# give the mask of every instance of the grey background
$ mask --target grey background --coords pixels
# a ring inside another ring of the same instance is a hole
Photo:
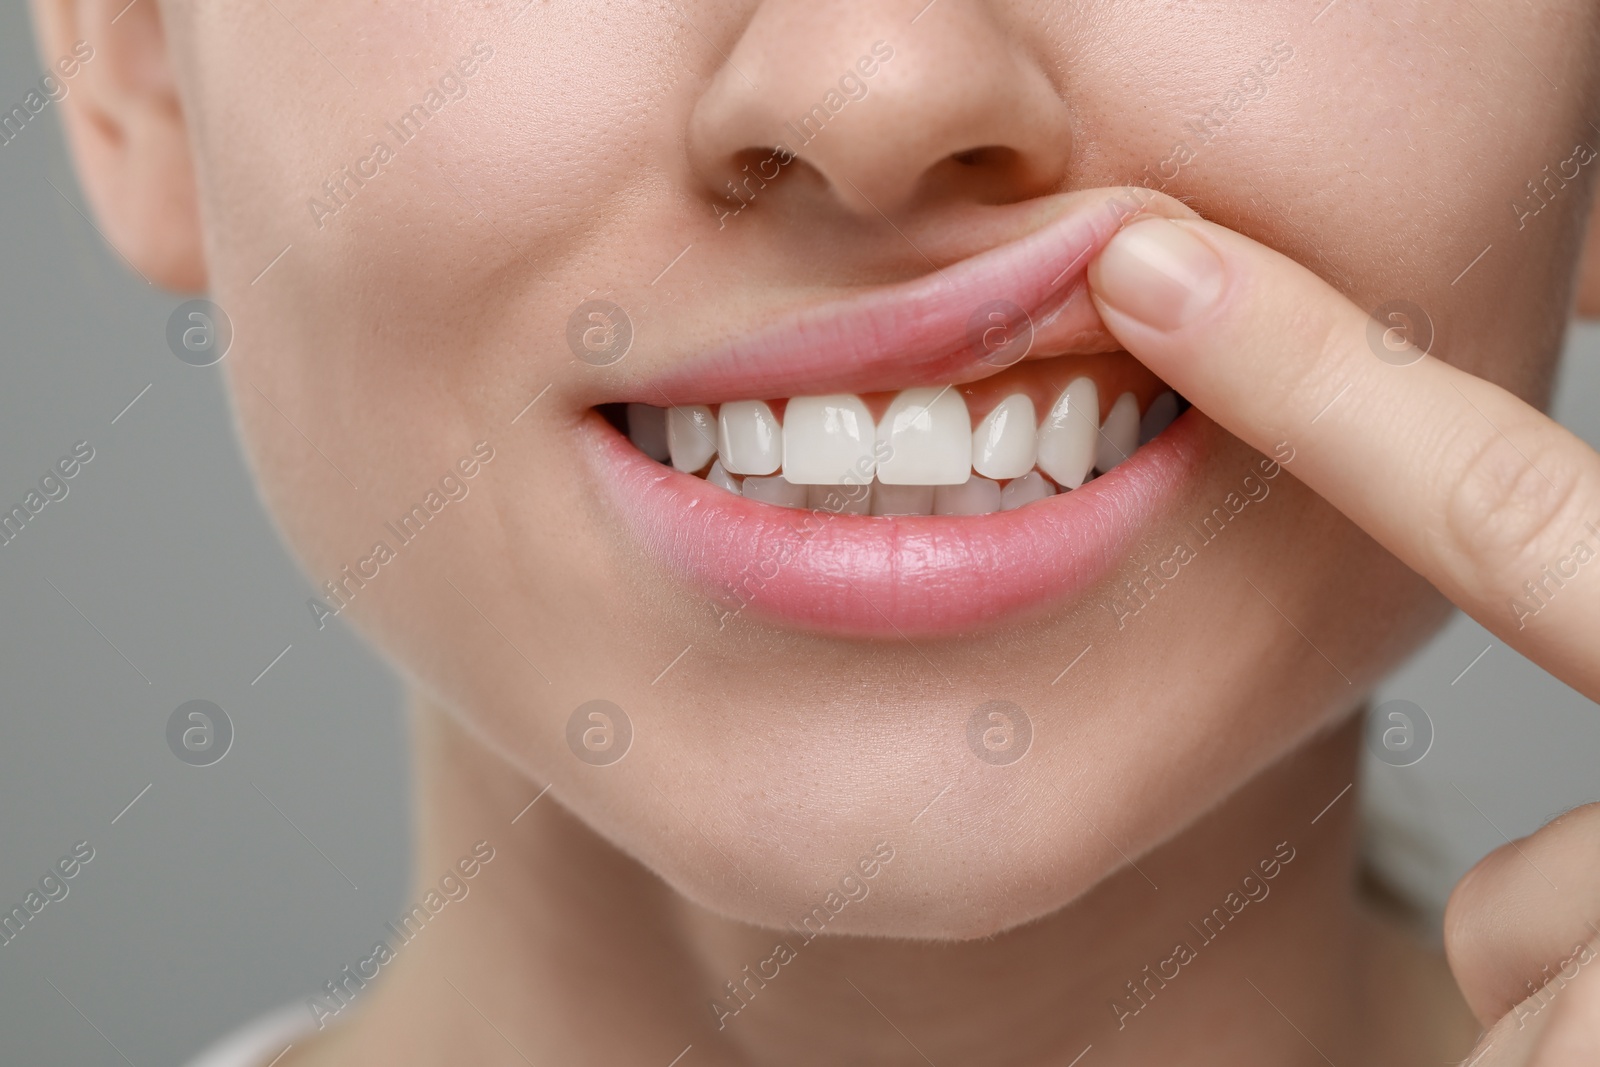
[[[232,435],[218,368],[188,367],[166,348],[166,320],[181,299],[149,288],[116,259],[84,217],[52,104],[0,152],[0,501],[9,509],[78,439],[92,442],[96,456],[0,556],[0,911],[10,910],[74,842],[88,840],[96,856],[0,955],[0,1064],[151,1067],[182,1062],[223,1031],[264,1010],[302,997],[368,949],[402,898],[409,862],[407,773],[400,688],[388,670],[339,623],[316,635],[304,603],[312,588],[297,572],[264,515]],[[165,722],[178,705],[196,697],[217,702],[235,723],[233,750],[211,768],[186,766],[166,747]],[[0,100],[8,111],[40,77],[24,3],[0,4]],[[294,647],[253,685],[259,673],[290,643]]]
[[[108,252],[84,215],[51,108],[0,152],[0,502],[9,509],[74,442],[87,438],[96,452],[62,501],[49,504],[0,557],[0,912],[16,904],[73,842],[88,840],[96,856],[0,956],[0,1062],[97,1066],[175,1064],[256,1013],[303,996],[368,948],[404,893],[409,795],[399,686],[386,667],[337,623],[312,637],[304,602],[311,592],[269,527],[231,433],[217,368],[187,367],[166,349],[166,318],[181,300],[147,287]],[[1597,709],[1460,617],[1379,695],[1412,699],[1430,713],[1437,735],[1432,752],[1415,768],[1370,767],[1373,853],[1393,878],[1434,906],[1476,857],[1571,805],[1599,797]],[[173,758],[163,734],[173,708],[196,697],[216,701],[235,723],[234,749],[217,765],[198,769]],[[1600,442],[1600,329],[1579,329],[1571,342],[1557,415],[1592,442]],[[40,77],[23,4],[0,5],[0,104],[9,110]]]

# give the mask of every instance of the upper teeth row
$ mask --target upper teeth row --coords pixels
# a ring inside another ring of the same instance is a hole
[[[874,420],[861,397],[847,394],[790,398],[781,421],[764,400],[724,402],[715,413],[705,404],[660,409],[640,404],[628,404],[629,437],[640,450],[685,472],[700,472],[714,461],[727,475],[764,476],[779,474],[792,486],[860,485],[873,481],[886,486],[961,486],[975,475],[995,482],[1024,477],[1036,467],[1065,490],[1079,487],[1093,470],[1108,471],[1167,427],[1179,411],[1177,397],[1169,391],[1158,396],[1141,418],[1135,395],[1121,393],[1101,424],[1095,380],[1082,376],[1069,383],[1040,422],[1030,395],[1019,392],[1006,397],[974,427],[963,396],[953,387],[908,389],[895,396],[881,420]]]

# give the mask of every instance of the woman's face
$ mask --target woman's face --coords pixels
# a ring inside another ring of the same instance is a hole
[[[685,895],[725,915],[777,925],[806,910],[881,840],[896,850],[869,908],[846,909],[837,929],[911,936],[983,936],[1065,905],[1124,861],[1173,834],[1259,769],[1344,713],[1443,617],[1442,600],[1346,520],[1195,411],[1109,476],[1014,512],[954,517],[821,516],[748,500],[644,457],[596,409],[604,404],[694,405],[858,392],[878,417],[900,388],[956,384],[974,422],[1010,392],[1033,395],[1041,418],[1067,381],[1095,380],[1101,418],[1124,390],[1146,409],[1162,387],[1106,341],[1077,290],[1052,330],[1039,252],[1002,247],[1038,231],[1083,254],[1112,217],[1060,192],[1143,184],[1303,261],[1367,308],[1409,300],[1412,338],[1525,396],[1543,400],[1566,313],[1571,271],[1596,140],[1577,104],[1594,90],[1595,8],[1584,0],[1182,3],[815,0],[358,5],[289,0],[263,6],[171,0],[162,6],[192,137],[211,291],[235,324],[227,379],[268,501],[319,587],[306,626],[358,625],[493,749]],[[1005,370],[956,346],[986,297],[1025,291],[1040,322],[1031,358]],[[631,727],[626,758],[604,764],[605,724],[578,708],[609,700],[614,753]],[[826,453],[831,438],[794,431],[791,448]]]

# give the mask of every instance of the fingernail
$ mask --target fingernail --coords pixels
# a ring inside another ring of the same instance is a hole
[[[1134,223],[1114,236],[1100,255],[1090,275],[1093,292],[1114,309],[1157,330],[1169,331],[1181,327],[1213,304],[1223,289],[1224,265],[1212,248],[1183,225],[1166,219],[1151,218]]]

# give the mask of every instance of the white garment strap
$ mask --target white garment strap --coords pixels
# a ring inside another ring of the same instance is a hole
[[[188,1067],[268,1067],[294,1043],[316,1030],[315,1018],[304,1003],[298,1003],[280,1009],[260,1018],[210,1046],[190,1063]]]

